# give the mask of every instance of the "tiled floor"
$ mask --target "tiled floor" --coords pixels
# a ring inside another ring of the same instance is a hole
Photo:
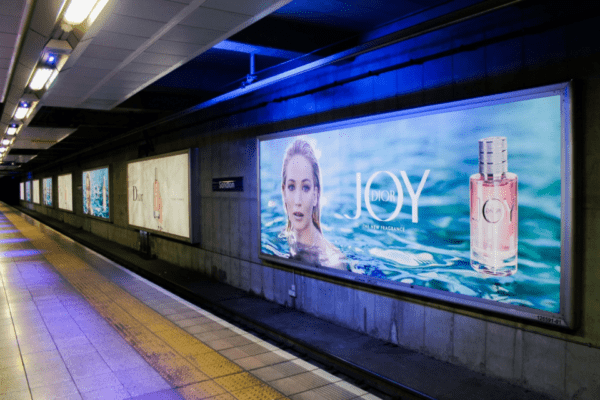
[[[0,204],[0,399],[249,399],[376,399],[372,395],[278,348],[167,292],[44,226],[25,218],[10,208]]]

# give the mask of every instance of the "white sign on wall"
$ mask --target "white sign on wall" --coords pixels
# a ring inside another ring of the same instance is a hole
[[[58,207],[64,210],[73,211],[73,206],[72,183],[72,174],[67,174],[58,176],[58,194],[59,192]]]
[[[38,180],[33,180],[33,184],[32,182],[33,188],[33,202],[36,204],[40,204],[40,181]]]
[[[134,162],[128,164],[128,215],[130,225],[158,232],[190,239],[190,161],[189,152],[157,158],[152,158]]]

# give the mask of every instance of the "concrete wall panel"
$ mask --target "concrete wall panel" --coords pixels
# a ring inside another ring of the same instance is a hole
[[[470,368],[477,371],[484,372],[486,358],[486,327],[487,323],[485,321],[458,314],[454,314],[453,337],[453,360]]]
[[[528,332],[523,332],[523,356],[522,373],[523,379],[526,385],[540,391],[548,393],[563,394],[565,386],[566,342],[561,340],[541,335]]]
[[[449,361],[453,353],[453,340],[454,314],[446,311],[427,307],[425,311],[424,350],[436,358],[446,361]]]

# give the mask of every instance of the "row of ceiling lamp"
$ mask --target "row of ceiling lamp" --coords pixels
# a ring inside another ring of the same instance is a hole
[[[72,49],[68,43],[51,39],[44,49],[34,73],[29,82],[28,87],[31,92],[38,92],[48,90],[56,78]],[[90,26],[105,6],[109,0],[65,0],[68,5],[62,19],[61,27],[64,32],[68,32],[85,21]],[[6,136],[2,139],[0,147],[0,164],[8,153],[25,119],[30,116],[39,101],[31,100],[37,96],[25,95],[14,112],[13,119],[5,131]]]

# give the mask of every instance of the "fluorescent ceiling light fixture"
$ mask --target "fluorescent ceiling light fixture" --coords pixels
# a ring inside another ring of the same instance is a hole
[[[90,14],[93,9],[97,16],[101,9],[97,11],[94,7],[98,5],[102,7],[106,4],[106,0],[71,0],[71,1],[65,13],[64,17],[64,21],[68,24],[73,25],[77,25],[83,22]]]
[[[36,91],[42,89],[46,84],[53,73],[54,69],[46,67],[38,67],[35,72],[33,77],[29,85],[30,89]]]
[[[22,101],[17,109],[14,115],[15,120],[16,119],[21,119],[25,118],[30,110],[30,104]]]
[[[48,80],[47,80],[45,88],[48,89],[54,81],[56,78],[59,72],[57,69],[54,69]]]
[[[14,135],[16,134],[19,127],[19,126],[15,124],[11,124],[6,131],[6,134],[9,135]]]
[[[108,2],[108,0],[99,0],[96,4],[89,16],[89,24],[92,24],[105,6]]]
[[[11,141],[8,139],[3,139],[2,141],[2,145],[7,146],[9,145]]]
[[[0,147],[0,153],[4,153],[7,149],[6,147]]]

